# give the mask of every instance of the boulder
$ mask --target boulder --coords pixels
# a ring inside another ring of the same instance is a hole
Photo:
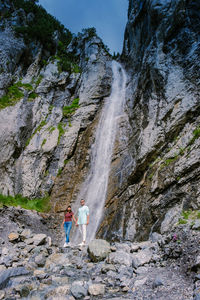
[[[11,232],[8,236],[8,238],[10,242],[14,242],[18,241],[19,237],[19,234],[16,232]]]
[[[81,299],[87,295],[87,290],[82,284],[78,282],[74,282],[71,287],[71,292],[73,296],[77,299]]]
[[[31,238],[32,234],[30,229],[26,229],[22,231],[20,235],[20,238],[23,242],[26,238],[27,239]]]
[[[47,236],[46,234],[37,234],[33,236],[33,241],[34,245],[38,246],[41,245],[45,244]]]
[[[138,268],[138,267],[150,262],[152,257],[152,252],[148,249],[144,249],[146,250],[142,250],[138,252],[139,253],[133,255],[133,261],[132,259],[133,266],[134,268]]]
[[[35,262],[38,266],[39,267],[44,267],[46,261],[46,257],[42,254],[39,254],[39,255],[35,257]]]
[[[47,269],[55,266],[56,264],[56,266],[63,265],[61,266],[69,265],[70,263],[69,259],[65,254],[59,253],[55,253],[51,255],[47,258],[45,266],[46,269],[47,267]]]
[[[104,295],[105,293],[105,285],[103,284],[91,284],[88,289],[89,294],[93,296]]]
[[[2,272],[0,276],[0,289],[2,289],[6,287],[8,282],[11,277],[21,276],[24,275],[28,275],[30,272],[23,267],[18,267],[20,268],[11,268]]]
[[[200,230],[200,221],[198,218],[196,221],[195,219],[194,226],[193,224],[192,229],[196,230]]]
[[[92,261],[95,262],[101,261],[105,259],[107,257],[111,250],[110,248],[110,244],[106,241],[101,239],[96,239],[92,241],[91,241],[88,246],[88,253]]]
[[[132,259],[131,255],[125,252],[121,251],[118,251],[110,253],[108,258],[108,262],[112,264],[117,264],[124,265],[130,267],[132,264]]]

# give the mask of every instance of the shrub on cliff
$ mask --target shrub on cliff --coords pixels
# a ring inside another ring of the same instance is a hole
[[[18,35],[22,35],[26,42],[30,42],[36,40],[40,42],[46,50],[47,50],[52,54],[54,54],[56,50],[56,44],[54,40],[54,35],[57,31],[60,41],[66,46],[71,42],[72,36],[71,32],[67,29],[54,17],[46,12],[46,11],[41,5],[37,5],[38,0],[32,0],[34,1],[28,0],[29,1],[21,0],[14,0],[13,2],[16,9],[23,8],[26,14],[33,13],[33,18],[24,26],[19,26],[15,27],[15,30]]]

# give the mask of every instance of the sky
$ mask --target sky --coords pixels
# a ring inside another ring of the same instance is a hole
[[[102,39],[105,45],[107,45],[110,50],[111,54],[119,52],[121,53],[123,45],[124,32],[127,19],[128,4],[128,0],[39,0],[39,4],[41,4],[48,12],[54,16],[67,28],[73,33],[81,32],[82,28],[95,27],[98,35]]]

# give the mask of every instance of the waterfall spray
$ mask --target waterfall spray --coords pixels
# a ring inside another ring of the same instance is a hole
[[[87,242],[94,238],[101,221],[104,209],[104,206],[106,198],[109,175],[111,161],[117,128],[117,120],[119,115],[123,114],[124,108],[126,84],[126,76],[125,72],[120,64],[114,61],[112,63],[113,80],[112,84],[111,95],[106,100],[101,113],[95,136],[95,141],[92,147],[92,154],[90,171],[85,181],[82,186],[79,194],[78,201],[83,198],[90,210],[90,223],[87,228]],[[74,235],[73,239],[76,243],[78,236],[78,230]]]

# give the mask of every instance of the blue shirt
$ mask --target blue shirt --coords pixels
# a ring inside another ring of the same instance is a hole
[[[89,214],[89,210],[88,206],[84,205],[85,206],[80,207],[78,211],[78,220],[77,224],[81,225],[86,224],[87,224],[87,217]]]

